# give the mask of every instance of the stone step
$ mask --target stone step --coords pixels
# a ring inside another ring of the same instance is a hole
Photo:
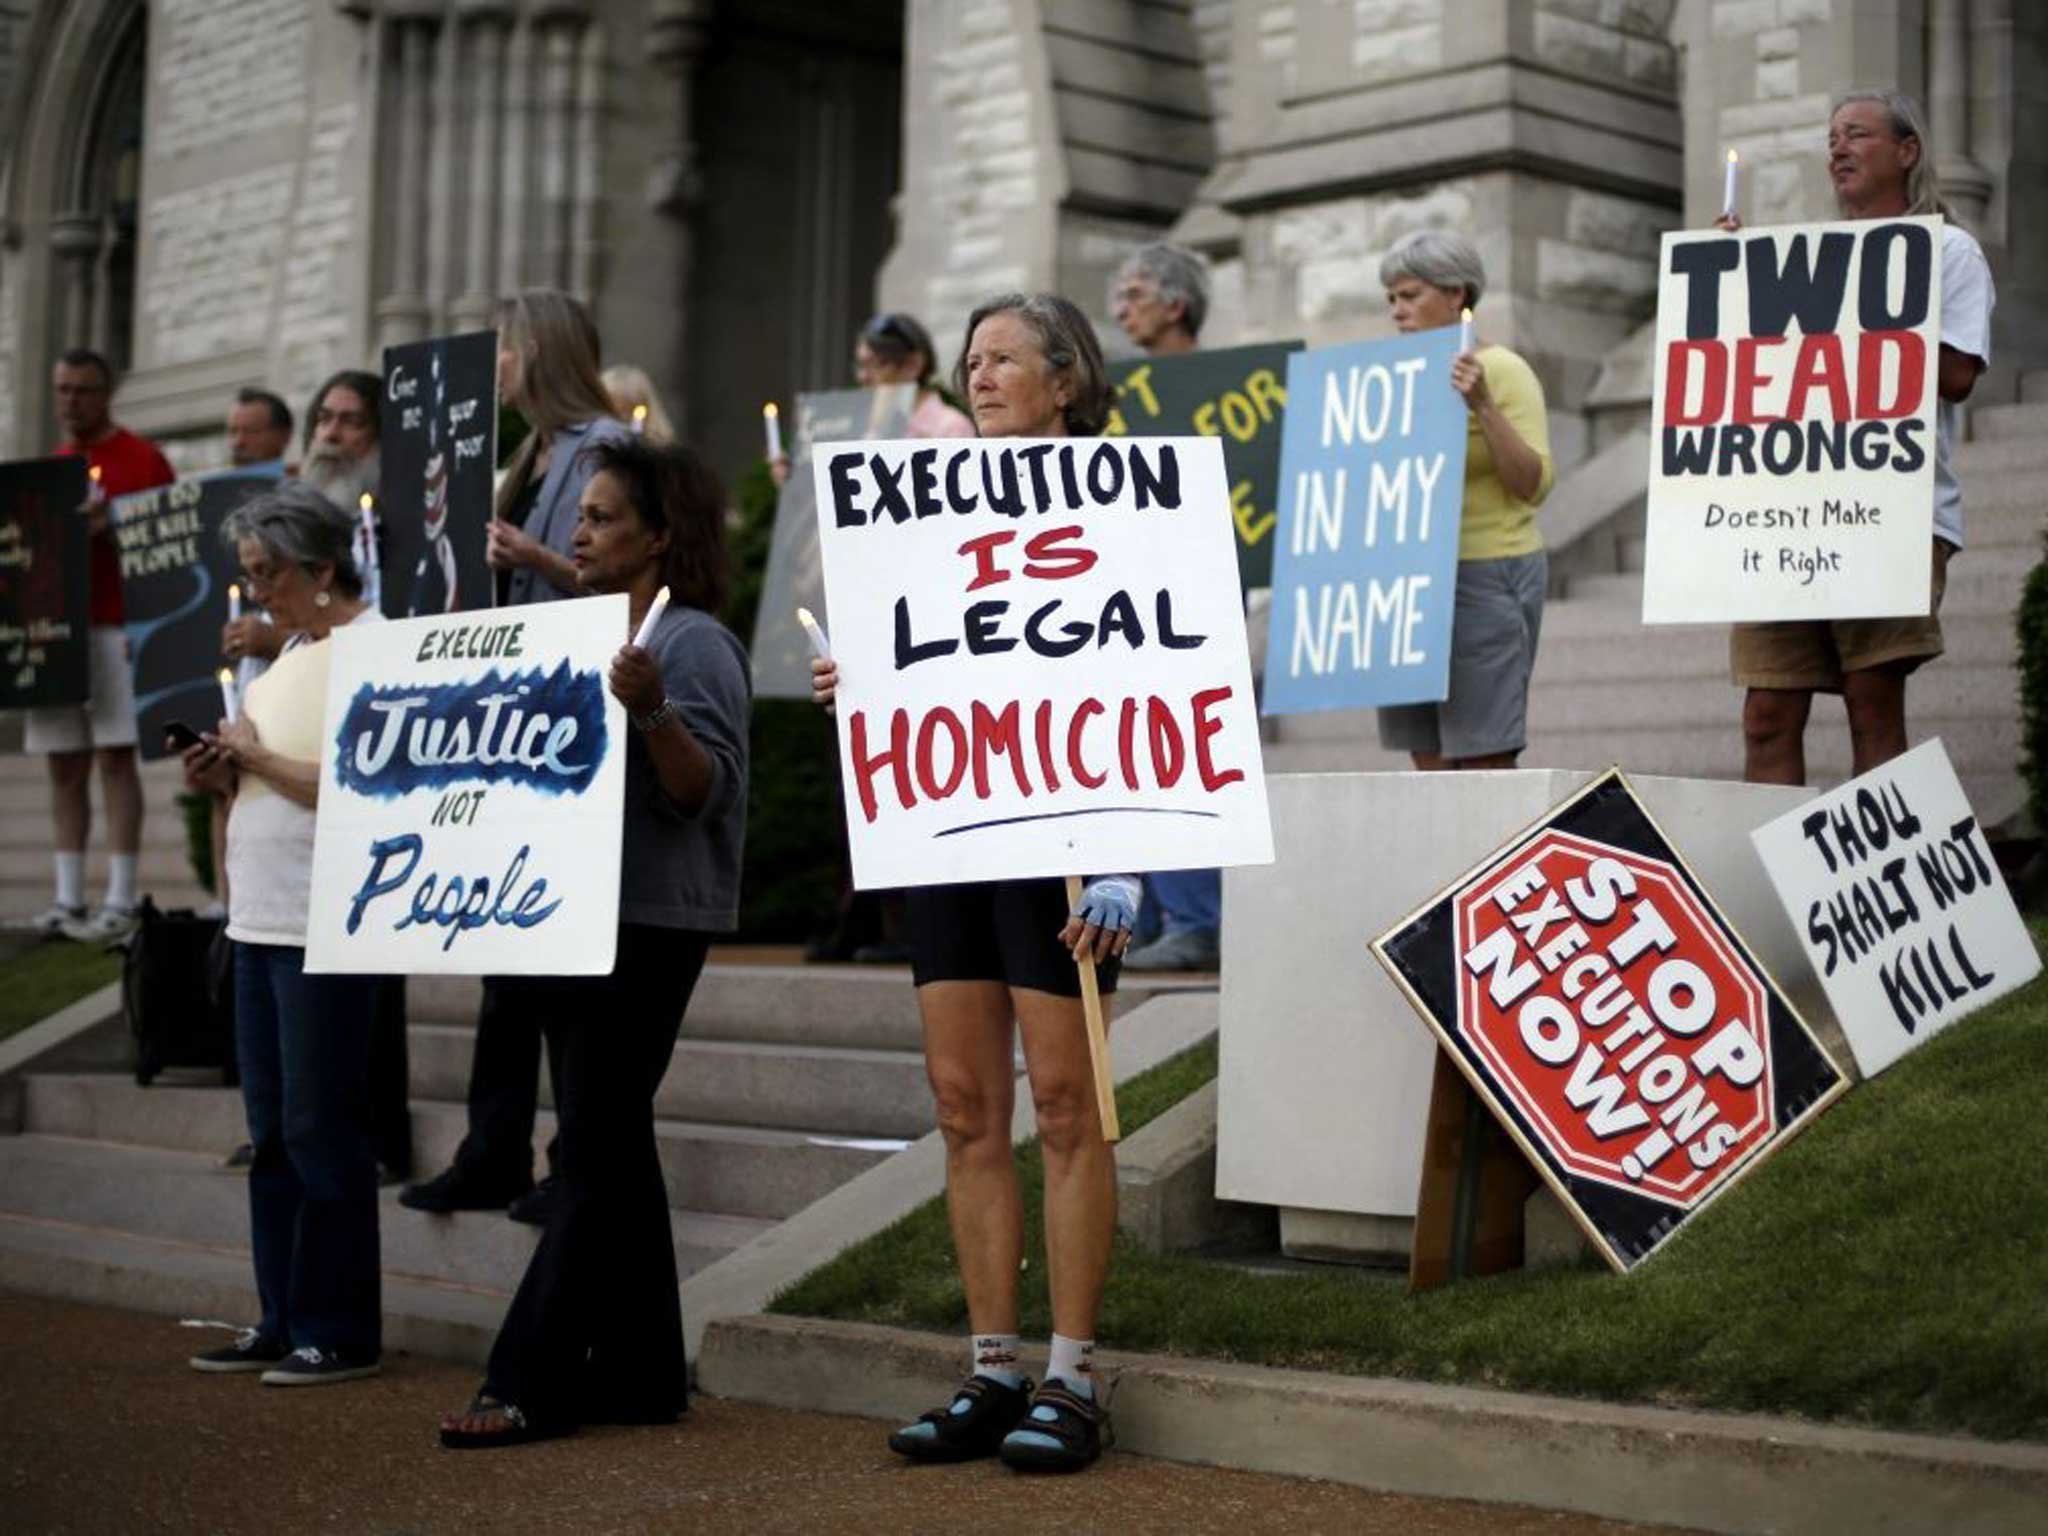
[[[30,1134],[0,1139],[0,1212],[221,1247],[246,1247],[250,1238],[247,1177],[221,1168],[219,1156]],[[385,1274],[425,1279],[507,1294],[515,1287],[539,1239],[539,1230],[490,1211],[431,1216],[398,1205],[395,1189],[380,1196],[380,1265]],[[693,1273],[770,1229],[767,1221],[676,1210],[671,1217],[679,1276]]]
[[[1673,627],[1641,623],[1642,577],[1640,573],[1617,573],[1571,577],[1566,598],[1546,604],[1542,625],[1543,641],[1563,635],[1609,634],[1618,639],[1631,638],[1641,630]],[[2002,615],[2011,620],[2033,562],[2016,549],[1983,552],[1975,559],[1968,551],[1951,565],[1941,611],[1945,621],[1949,616]],[[1688,626],[1705,631],[1726,626]]]
[[[718,1040],[680,1040],[655,1098],[656,1115],[663,1118],[826,1132],[844,1136],[916,1138],[934,1129],[934,1114],[921,1053],[813,1047]],[[461,1026],[414,1024],[409,1031],[410,1088],[415,1098],[461,1103],[466,1096],[475,1031]],[[553,1105],[544,1069],[540,1075],[542,1103]]]
[[[1575,633],[1552,635],[1547,624],[1538,651],[1534,685],[1703,677],[1728,678],[1727,627],[1675,626],[1640,627],[1620,646],[1612,635]],[[2011,614],[1944,615],[1943,629],[1946,648],[1940,668],[2015,666],[2017,646]]]
[[[2018,379],[2018,396],[2021,403],[2048,403],[2048,370],[2037,369],[2023,372]]]
[[[1592,680],[1538,674],[1529,691],[1528,719],[1534,739],[1623,732],[1634,728],[1662,729],[1724,721],[1729,730],[1739,729],[1743,693],[1727,680],[1724,656],[1720,671],[1706,676]],[[2018,673],[2010,664],[1966,665],[1945,658],[1927,678],[1937,686],[1908,695],[1909,719],[1933,731],[1935,722],[2016,717],[2018,709]]]
[[[167,847],[144,843],[138,857],[138,884],[143,893],[159,887],[170,888],[190,885],[194,878],[183,846]],[[46,831],[40,845],[10,847],[0,842],[0,886],[40,884],[47,889],[52,877],[51,853]],[[87,859],[89,873],[104,871],[104,858]]]
[[[2020,403],[1976,406],[1969,413],[1969,428],[1973,442],[2000,441],[2048,436],[2048,403],[2024,401]]]
[[[1966,497],[1973,479],[1995,474],[2048,471],[2048,434],[2030,434],[2022,437],[1982,439],[1956,445],[1953,460],[1955,469],[1965,488]]]

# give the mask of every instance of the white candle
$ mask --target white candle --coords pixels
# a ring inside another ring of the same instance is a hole
[[[229,622],[237,622],[242,616],[241,590],[238,584],[230,584],[227,591]]]
[[[783,451],[779,423],[779,409],[773,401],[763,406],[763,416],[768,460],[772,463],[783,456]]]
[[[634,638],[634,645],[642,650],[646,648],[656,624],[670,601],[669,589],[665,584],[654,597]]]
[[[1469,307],[1462,310],[1461,320],[1460,355],[1473,352],[1474,342],[1473,311]]]
[[[220,687],[225,721],[229,724],[233,724],[238,720],[239,712],[233,674],[229,669],[221,668],[217,675]]]
[[[1722,216],[1732,218],[1736,215],[1738,191],[1738,152],[1731,148],[1726,152],[1726,165]]]
[[[370,492],[364,491],[359,498],[360,517],[363,528],[372,535],[375,531],[374,498]]]
[[[811,612],[807,608],[799,606],[796,610],[796,616],[807,635],[815,656],[822,660],[831,660],[827,638]]]
[[[644,403],[634,405],[631,415],[632,430],[635,435],[643,435],[648,414],[648,406]]]

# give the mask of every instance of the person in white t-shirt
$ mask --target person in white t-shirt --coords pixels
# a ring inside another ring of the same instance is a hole
[[[1841,693],[1850,727],[1854,775],[1861,775],[1906,751],[1905,688],[1908,675],[1944,650],[1938,614],[1949,560],[1963,545],[1961,489],[1951,464],[1958,412],[1990,360],[1990,323],[1996,295],[1988,263],[1978,242],[1960,226],[1941,192],[1921,107],[1907,94],[1887,90],[1854,92],[1836,103],[1827,130],[1828,167],[1840,214],[1845,220],[1940,215],[1946,221],[1942,232],[1933,559],[1930,612],[1916,617],[1737,624],[1730,635],[1733,680],[1744,689],[1745,778],[1750,782],[1805,784],[1804,734],[1815,691]],[[1739,223],[1730,215],[1720,225],[1733,230]]]

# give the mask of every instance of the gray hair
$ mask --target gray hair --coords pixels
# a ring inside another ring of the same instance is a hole
[[[1180,302],[1183,308],[1182,323],[1191,337],[1198,337],[1206,318],[1209,302],[1209,280],[1207,266],[1199,255],[1183,247],[1161,242],[1144,245],[1129,256],[1118,270],[1117,278],[1141,276],[1151,279],[1163,302]]]
[[[1941,189],[1932,146],[1923,109],[1913,96],[1894,89],[1855,90],[1837,99],[1829,111],[1830,120],[1846,106],[1862,103],[1876,104],[1884,110],[1894,140],[1915,139],[1920,152],[1906,179],[1907,216],[1939,215],[1953,223],[1956,218]]]
[[[976,307],[968,319],[964,343],[954,369],[953,384],[961,399],[970,399],[966,360],[978,325],[993,315],[1012,312],[1029,327],[1037,338],[1049,371],[1064,377],[1071,395],[1062,415],[1068,432],[1073,436],[1094,437],[1101,433],[1108,420],[1113,399],[1099,341],[1087,317],[1069,300],[1056,294],[1015,292],[997,296]]]
[[[353,559],[355,518],[312,487],[300,481],[287,479],[232,510],[223,521],[220,537],[232,553],[243,539],[254,540],[276,561],[310,570],[322,566],[332,566],[335,586],[351,599],[361,594],[361,579]]]
[[[1400,238],[1382,257],[1378,273],[1382,287],[1391,287],[1402,277],[1414,277],[1439,289],[1465,291],[1465,307],[1477,308],[1487,282],[1483,261],[1474,243],[1459,233],[1441,230],[1419,230]]]

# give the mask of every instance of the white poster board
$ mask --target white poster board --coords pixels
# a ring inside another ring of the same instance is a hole
[[[1645,624],[1919,616],[1929,611],[1939,342],[1941,219],[1930,217],[1667,234],[1662,243],[1655,357],[1643,617]]]
[[[860,443],[819,449],[814,458],[820,535],[840,673],[837,716],[855,884],[861,889],[1020,877],[1078,875],[1270,862],[1272,849],[1227,481],[1220,444],[1211,437]]]
[[[591,975],[612,969],[618,918],[626,740],[624,710],[604,685],[609,662],[628,637],[628,599],[614,595],[501,610],[346,626],[333,635],[308,929],[307,970],[314,973]]]
[[[1753,831],[1753,841],[1865,1076],[1874,1075],[1951,1024],[2031,980],[2042,964],[1940,741],[1935,739]]]

